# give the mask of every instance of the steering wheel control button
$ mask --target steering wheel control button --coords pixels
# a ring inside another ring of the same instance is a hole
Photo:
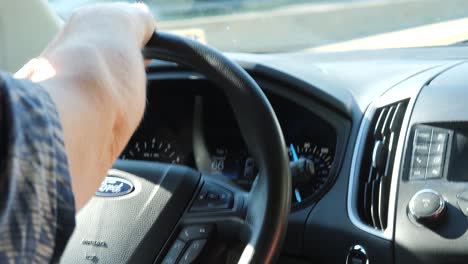
[[[204,193],[199,193],[199,195],[197,197],[197,201],[202,201],[206,199],[206,194]]]
[[[202,188],[196,199],[192,205],[190,211],[195,212],[212,211],[232,208],[233,200],[233,194],[229,191],[219,186],[213,184],[207,183]]]
[[[369,264],[369,259],[367,254],[365,250],[362,246],[358,245],[353,245],[349,250],[346,261],[346,264]]]
[[[220,199],[220,195],[217,193],[209,192],[207,195],[207,199],[211,200],[212,201],[216,201]]]
[[[207,238],[213,230],[213,226],[211,225],[191,225],[193,226],[188,226],[184,228],[181,232],[178,238],[186,242],[198,239]]]
[[[191,242],[189,247],[186,250],[182,257],[179,261],[178,263],[181,264],[189,264],[193,262],[199,255],[201,252],[207,241],[206,239],[198,239],[200,240],[195,240]]]
[[[165,257],[162,262],[162,264],[173,264],[177,263],[177,260],[180,256],[186,244],[186,243],[180,240],[176,240],[170,249]]]
[[[419,223],[428,226],[434,226],[440,223],[446,210],[445,201],[441,195],[437,192],[433,190],[427,189],[423,189],[425,190],[418,191],[411,199],[408,206],[409,213],[412,218]]]

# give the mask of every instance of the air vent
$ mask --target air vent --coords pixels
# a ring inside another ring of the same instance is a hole
[[[405,100],[377,109],[371,121],[362,158],[359,176],[358,198],[357,205],[361,220],[368,225],[378,230],[384,230],[387,228],[389,196],[396,148],[404,115],[409,101]]]

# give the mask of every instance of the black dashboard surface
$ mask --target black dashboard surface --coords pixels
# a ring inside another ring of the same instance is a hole
[[[458,182],[440,185],[432,182],[428,185],[408,187],[402,182],[404,161],[413,123],[434,123],[438,126],[445,126],[456,119],[456,129],[463,131],[468,113],[462,103],[452,104],[463,100],[466,96],[466,70],[458,65],[468,59],[468,48],[463,46],[448,47],[387,50],[324,54],[304,53],[276,54],[227,54],[253,76],[267,94],[279,119],[288,144],[302,148],[307,143],[320,149],[328,147],[328,154],[332,159],[329,183],[318,196],[295,207],[290,214],[288,231],[280,262],[287,263],[345,263],[351,248],[358,245],[364,248],[371,263],[424,263],[430,258],[435,264],[453,260],[461,261],[465,256],[464,232],[450,236],[442,237],[432,229],[408,223],[407,208],[408,199],[420,188],[430,187],[445,192],[440,186],[457,186],[459,192],[465,187]],[[246,174],[251,178],[255,171],[249,171],[249,156],[239,134],[228,105],[209,83],[191,70],[169,63],[157,61],[149,67],[150,87],[154,86],[154,98],[148,101],[149,107],[142,126],[124,154],[134,147],[136,141],[151,143],[154,137],[166,153],[160,157],[169,162],[180,162],[216,176],[220,173],[248,189],[249,181],[244,182]],[[361,162],[360,152],[371,147],[361,143],[371,130],[369,122],[376,108],[392,104],[400,99],[409,101],[396,151],[394,171],[402,168],[402,172],[394,173],[389,208],[390,228],[384,232],[365,225],[354,212],[353,185],[360,176],[356,172]],[[454,224],[462,222],[454,232],[465,226],[467,221],[456,203],[455,193],[447,195],[450,215],[458,217]],[[426,238],[425,244],[418,242],[418,237]],[[458,161],[463,160],[463,144]],[[450,249],[444,248],[446,243],[454,246]],[[158,110],[151,110],[153,101]],[[441,115],[453,117],[439,119]],[[426,110],[420,110],[423,103]],[[410,237],[404,234],[411,231]],[[152,115],[157,111],[158,117]]]

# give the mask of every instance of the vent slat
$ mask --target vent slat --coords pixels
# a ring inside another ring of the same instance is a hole
[[[377,120],[376,123],[374,131],[374,136],[376,139],[380,139],[381,138],[381,134],[382,128],[383,127],[385,118],[386,118],[388,109],[385,108],[381,110]]]
[[[384,176],[388,176],[390,174],[391,170],[392,167],[393,169],[393,164],[395,156],[395,149],[394,149],[396,144],[395,139],[395,134],[393,131],[390,135],[388,147],[388,153],[385,170],[384,172]]]
[[[375,180],[377,176],[376,171],[372,166],[370,169],[368,178],[367,183],[370,183]]]
[[[402,123],[408,102],[408,99],[377,109],[371,122],[370,132],[367,137],[362,161],[361,162],[358,199],[358,210],[363,221],[374,228],[382,231],[387,228],[388,220],[388,208],[392,174],[396,151],[396,147]]]
[[[388,135],[390,131],[390,127],[391,121],[392,120],[394,119],[394,115],[396,107],[394,106],[392,106],[387,112],[387,114],[381,129],[381,133],[384,137]]]
[[[363,220],[364,220],[366,224],[371,225],[373,224],[371,212],[371,193],[372,189],[371,187],[371,183],[365,183],[363,193],[364,191],[363,208],[364,210],[362,214],[364,218]]]
[[[399,104],[398,102],[395,112],[394,117],[390,125],[390,130],[393,132],[399,131],[401,127],[402,121],[404,116],[404,112],[406,109],[406,107],[407,103],[401,102]]]
[[[381,229],[379,217],[379,204],[378,206],[379,200],[379,199],[380,179],[377,179],[372,182],[371,189],[372,187],[371,196],[371,206],[372,222],[374,227],[378,229]]]
[[[382,229],[384,229],[387,227],[388,207],[388,202],[390,187],[391,182],[391,178],[388,176],[383,176],[381,180],[379,188],[379,203],[378,201],[379,207],[379,218]]]

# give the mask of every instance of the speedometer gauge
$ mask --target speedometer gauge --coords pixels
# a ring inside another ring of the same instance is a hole
[[[296,161],[299,159],[304,158],[312,161],[313,165],[314,176],[306,183],[302,183],[298,186],[293,186],[294,190],[293,191],[294,200],[298,203],[302,202],[303,199],[317,195],[327,182],[329,178],[330,171],[332,167],[333,157],[332,149],[325,147],[321,147],[317,145],[314,145],[308,142],[304,142],[300,144],[291,143],[288,147],[289,151],[288,150],[290,161]]]
[[[129,145],[120,158],[124,159],[137,160],[151,161],[155,161],[169,163],[181,163],[182,161],[180,156],[172,143],[164,140],[159,140],[153,137],[149,140],[138,140]]]

